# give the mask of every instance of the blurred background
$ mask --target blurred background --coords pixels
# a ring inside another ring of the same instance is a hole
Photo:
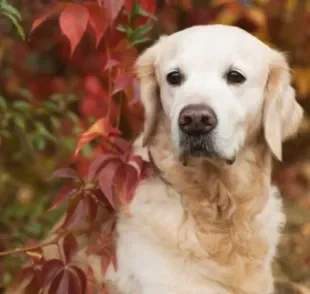
[[[108,48],[115,45],[113,40],[108,38],[97,46],[93,36],[85,33],[74,54],[70,57],[70,45],[59,27],[57,10],[54,5],[69,3],[43,0],[0,0],[0,222],[0,252],[22,246],[33,240],[42,239],[63,212],[63,208],[46,213],[47,208],[54,198],[59,186],[46,180],[57,167],[74,166],[82,173],[88,161],[73,156],[78,136],[96,120],[102,117],[115,106],[108,105],[107,82],[102,75]],[[143,4],[154,16],[141,28],[148,37],[134,43],[138,51],[149,45],[162,33],[169,34],[192,25],[218,23],[236,25],[252,33],[268,44],[286,53],[292,67],[293,83],[297,91],[298,101],[305,110],[306,115],[299,134],[295,139],[284,144],[284,163],[275,163],[274,181],[279,187],[285,200],[285,205],[288,221],[275,265],[279,293],[310,293],[310,249],[310,127],[309,123],[310,101],[310,0],[261,0],[257,1],[205,0],[185,0],[173,1],[153,0]],[[133,138],[140,128],[143,117],[141,107],[135,102],[122,108],[121,127],[127,138]],[[0,257],[0,293],[9,284],[24,260],[23,254]],[[56,12],[30,34],[34,21],[52,9]],[[83,150],[83,159],[91,156],[91,146],[86,146]],[[131,55],[130,50],[120,50],[119,55]],[[120,26],[120,35],[126,28]],[[135,32],[140,28],[138,20]],[[119,35],[118,41],[126,37]],[[122,25],[122,17],[117,22]],[[82,4],[87,1],[74,1]],[[23,33],[26,39],[22,41]]]

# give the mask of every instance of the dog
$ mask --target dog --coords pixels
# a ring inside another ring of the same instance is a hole
[[[285,220],[278,190],[271,182],[272,159],[282,160],[282,142],[296,135],[304,113],[295,98],[295,92],[291,85],[290,69],[285,56],[240,28],[222,25],[205,25],[191,27],[168,36],[163,36],[153,45],[144,51],[136,61],[135,70],[140,81],[141,100],[145,109],[144,130],[134,143],[135,153],[151,163],[157,172],[139,183],[128,211],[122,209],[118,212],[116,227],[116,248],[117,270],[111,265],[104,272],[97,256],[87,256],[79,251],[77,259],[80,265],[90,264],[96,279],[106,285],[110,294],[274,294],[274,284],[271,266]],[[52,258],[57,254],[49,249]],[[15,290],[11,293],[22,293]]]
[[[291,85],[290,69],[284,54],[268,46],[247,32],[234,26],[216,25],[204,25],[191,27],[168,36],[163,36],[152,46],[144,51],[137,59],[135,69],[140,82],[141,99],[145,109],[145,121],[143,134],[135,141],[135,152],[147,160],[151,160],[159,172],[155,175],[142,181],[136,191],[128,213],[124,211],[119,213],[117,223],[117,272],[111,265],[105,275],[97,272],[97,276],[104,275],[104,281],[110,286],[110,294],[274,294],[274,283],[271,265],[285,220],[278,191],[271,183],[272,159],[282,160],[282,143],[296,134],[303,116],[303,111],[295,98],[295,92]]]

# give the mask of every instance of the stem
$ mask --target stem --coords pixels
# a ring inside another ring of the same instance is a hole
[[[61,248],[60,244],[58,243],[56,244],[58,248],[59,255],[64,262],[66,259],[64,255],[64,253],[62,249]]]
[[[124,101],[124,98],[122,93],[120,93],[120,97],[119,106],[118,115],[116,125],[116,126],[119,130],[121,118],[122,109]]]
[[[28,251],[36,250],[37,249],[51,245],[53,245],[58,244],[54,241],[56,240],[52,240],[52,241],[45,243],[39,245],[33,246],[22,248],[16,248],[11,250],[0,252],[0,257],[3,256],[9,255],[17,253],[22,253]]]
[[[108,70],[108,104],[107,119],[110,120],[111,111],[112,103],[112,70],[110,67]],[[109,61],[111,57],[106,36],[104,38],[105,51],[106,49],[107,55],[107,60]]]

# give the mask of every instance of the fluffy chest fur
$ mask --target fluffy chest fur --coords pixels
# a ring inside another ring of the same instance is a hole
[[[277,190],[270,185],[270,159],[264,150],[245,150],[243,155],[233,168],[219,169],[207,163],[195,163],[185,168],[173,158],[169,143],[161,136],[160,140],[154,139],[153,144],[155,148],[154,158],[168,183],[157,176],[143,181],[139,186],[133,201],[130,206],[130,213],[120,212],[117,224],[117,249],[118,271],[114,272],[112,267],[107,271],[106,279],[111,286],[111,293],[130,294],[169,294],[173,293],[180,294],[233,294],[245,293],[262,294],[270,294],[273,290],[273,280],[271,270],[271,264],[279,237],[279,232],[284,220],[282,212],[281,202],[277,197]]]
[[[108,270],[107,277],[116,287],[120,293],[132,294],[167,293],[191,294],[198,293],[222,294],[227,293],[272,293],[271,259],[274,255],[279,233],[279,228],[283,221],[283,216],[281,212],[281,204],[274,189],[270,190],[266,207],[254,218],[252,222],[246,225],[247,231],[237,236],[236,228],[232,225],[228,230],[220,231],[210,226],[210,231],[206,232],[203,240],[196,234],[200,231],[197,227],[197,222],[191,214],[184,208],[181,196],[158,179],[151,179],[141,184],[137,191],[137,195],[131,206],[131,215],[121,214],[118,223],[118,241],[117,245],[118,271],[114,272],[112,267]],[[221,255],[225,254],[226,258]]]

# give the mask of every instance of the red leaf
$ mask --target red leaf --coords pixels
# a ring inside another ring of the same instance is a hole
[[[107,27],[107,25],[105,17],[106,17],[103,11],[103,9],[97,6],[91,6],[93,7],[88,7],[89,13],[89,21],[90,25],[93,29],[95,33],[96,41],[96,46],[97,48],[102,38],[106,31]]]
[[[120,73],[116,78],[114,84],[114,88],[112,93],[113,95],[117,93],[118,92],[125,90],[128,86],[132,84],[133,79],[133,75],[129,73]]]
[[[78,294],[83,294],[81,286],[79,280],[79,278],[75,272],[69,268],[66,268],[58,274],[54,279],[51,284],[51,286],[49,290],[49,294],[63,294],[67,293]]]
[[[101,168],[110,161],[113,160],[120,160],[120,158],[118,155],[112,154],[103,154],[99,156],[91,163],[91,164],[89,168],[88,179],[88,181],[91,181],[98,173]]]
[[[87,280],[85,273],[81,269],[76,266],[71,266],[72,270],[74,270],[79,279],[81,291],[81,293],[85,294],[84,293],[86,292]]]
[[[138,0],[138,2],[141,8],[146,11],[152,14],[153,13],[156,11],[156,0]]]
[[[77,172],[74,169],[70,168],[60,168],[62,169],[58,169],[54,172],[52,174],[49,178],[49,179],[58,178],[64,178],[79,179]]]
[[[24,293],[39,294],[40,294],[41,286],[41,284],[38,276],[35,271],[34,274],[34,275],[31,281],[28,286],[24,289]]]
[[[124,3],[125,8],[127,11],[127,12],[131,13],[133,7],[136,0],[125,0],[125,5]]]
[[[98,204],[96,200],[92,197],[88,197],[88,212],[89,220],[91,221],[95,220],[96,217],[98,212]]]
[[[104,118],[97,121],[83,134],[82,135],[79,140],[77,146],[75,153],[77,155],[83,146],[95,138],[100,137],[98,136],[108,137],[121,134],[120,130],[117,129],[113,127],[107,119]]]
[[[140,181],[153,175],[154,171],[154,169],[151,163],[149,162],[145,162],[144,160],[143,165],[143,167],[141,171],[140,177]]]
[[[118,65],[119,65],[120,62],[114,59],[109,59],[106,64],[104,68],[104,71],[108,70]]]
[[[69,39],[71,46],[71,56],[81,40],[83,35],[87,27],[89,19],[89,12],[84,6],[76,4],[69,7],[64,10],[61,14],[59,20],[59,24],[62,31],[65,36]]]
[[[65,236],[63,243],[63,250],[65,258],[67,264],[71,262],[73,258],[76,254],[78,250],[78,245],[76,239],[72,233],[70,233]]]
[[[132,147],[132,144],[128,141],[121,137],[114,137],[112,140],[115,145],[119,150],[122,154],[128,152],[130,152]]]
[[[115,209],[116,207],[113,192],[113,183],[115,174],[118,169],[122,166],[122,162],[120,160],[116,160],[114,161],[110,161],[101,171],[98,178],[99,180],[99,186],[104,196],[108,201],[111,206]],[[102,201],[102,198],[97,200]]]
[[[132,165],[128,164],[127,165],[127,188],[126,186],[127,193],[123,196],[125,196],[125,204],[128,203],[130,203],[134,195],[134,193],[136,189],[139,182],[139,178],[138,171]]]
[[[119,14],[124,4],[124,0],[104,0],[103,4],[107,11],[109,15],[110,21],[111,25],[115,19]]]
[[[132,161],[134,166],[135,168],[136,166],[139,176],[139,178],[144,166],[144,162],[145,162],[142,158],[141,156],[136,155],[132,157],[130,161]]]
[[[41,279],[44,287],[48,286],[51,282],[60,272],[64,267],[64,263],[61,260],[57,259],[50,259],[52,260],[48,260],[44,265],[41,272]]]
[[[81,197],[75,199],[74,198],[72,203],[70,203],[69,209],[68,209],[66,217],[64,222],[62,226],[62,228],[66,228],[71,227],[77,224],[81,221],[83,220],[86,215],[87,211],[87,205],[86,200],[85,198],[81,196]]]
[[[49,18],[53,15],[63,10],[64,8],[69,7],[73,4],[70,3],[62,2],[58,2],[52,7],[46,10],[48,11],[37,18],[33,21],[31,29],[31,33],[36,29]]]
[[[118,267],[117,263],[116,252],[115,246],[112,247],[111,257],[111,261],[115,271],[117,271]]]
[[[119,199],[123,205],[127,206],[130,202],[131,201],[136,188],[138,183],[139,178],[137,170],[131,165],[130,164],[126,164],[117,170],[117,171],[114,178],[114,186],[116,190]]]
[[[58,193],[55,199],[51,205],[49,209],[50,210],[51,210],[59,206],[66,201],[67,201],[77,195],[78,191],[72,184],[66,184],[66,185],[62,187],[60,191]]]
[[[35,271],[33,267],[31,266],[27,266],[20,271],[17,276],[14,280],[13,288],[23,289],[24,290],[31,282],[35,274]]]

